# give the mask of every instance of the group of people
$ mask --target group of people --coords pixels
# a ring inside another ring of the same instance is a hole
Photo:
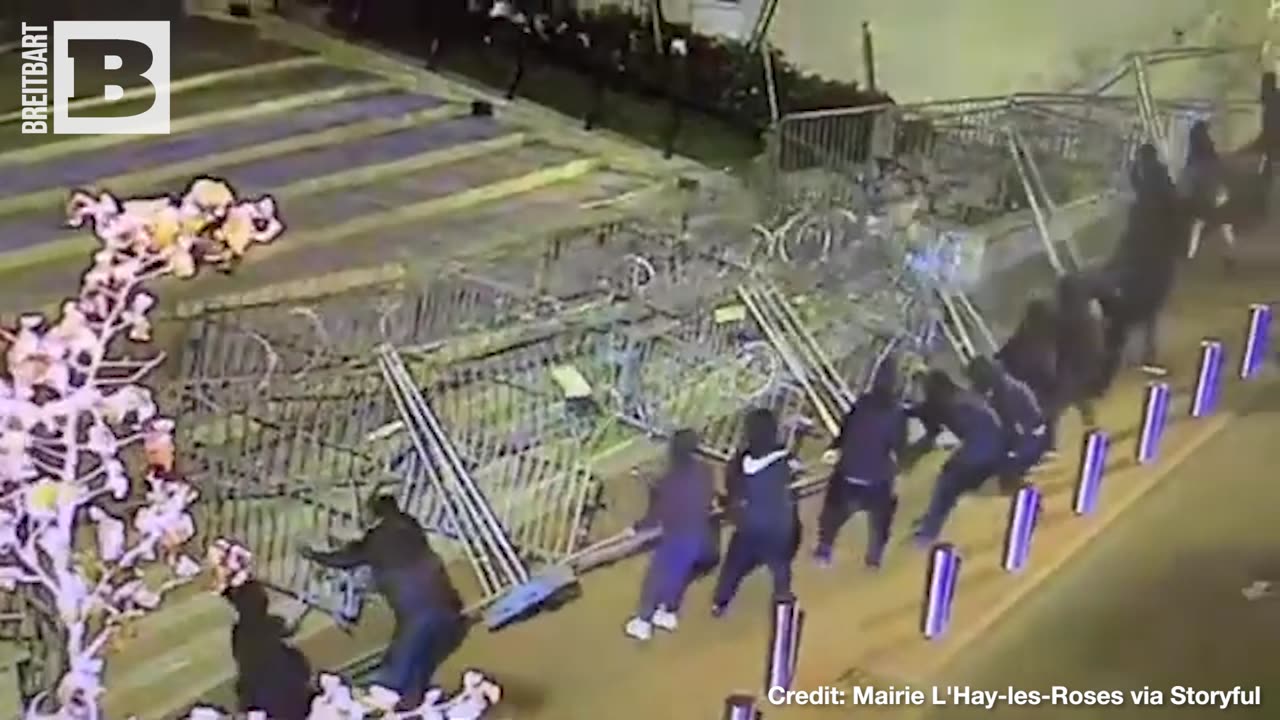
[[[304,547],[301,554],[312,562],[335,569],[370,568],[376,588],[385,597],[394,619],[393,635],[380,664],[374,683],[397,692],[402,697],[402,707],[415,707],[430,688],[435,670],[464,640],[468,626],[460,596],[451,581],[441,558],[432,550],[424,530],[414,518],[400,510],[393,496],[375,495],[366,508],[374,525],[359,539],[328,553]],[[311,669],[306,657],[289,642],[290,630],[282,620],[270,612],[268,592],[260,582],[251,580],[223,591],[238,615],[231,634],[231,647],[237,670],[236,691],[238,711],[263,710],[271,720],[307,720],[315,692]]]
[[[895,487],[897,476],[935,446],[944,429],[958,441],[936,477],[928,504],[912,528],[916,545],[927,547],[937,541],[960,498],[995,480],[1004,494],[1016,494],[1037,467],[1056,457],[1059,419],[1074,407],[1087,429],[1095,426],[1094,402],[1105,394],[1124,364],[1131,336],[1141,335],[1143,366],[1159,373],[1157,321],[1170,295],[1181,260],[1196,258],[1206,232],[1217,230],[1226,244],[1228,267],[1232,266],[1236,222],[1253,211],[1262,211],[1280,147],[1280,96],[1273,73],[1263,78],[1263,131],[1256,146],[1260,158],[1255,175],[1233,178],[1218,153],[1205,120],[1191,127],[1186,165],[1177,183],[1152,143],[1139,146],[1131,167],[1133,198],[1126,228],[1114,254],[1098,269],[1059,277],[1052,297],[1031,300],[1017,329],[994,355],[969,359],[963,383],[938,368],[924,374],[920,401],[910,402],[893,357],[880,364],[868,391],[858,397],[824,459],[832,465],[818,521],[815,561],[829,565],[840,530],[855,513],[866,512],[869,532],[863,562],[871,570],[881,567],[899,505]],[[718,561],[719,532],[709,520],[718,500],[734,527],[714,588],[711,613],[723,615],[744,577],[761,566],[770,570],[775,600],[790,599],[792,568],[801,543],[796,500],[791,490],[795,461],[780,436],[773,413],[757,408],[745,418],[744,449],[727,463],[724,496],[717,496],[711,468],[697,456],[697,433],[685,429],[672,437],[668,467],[653,488],[650,511],[637,530],[660,525],[663,531],[644,578],[638,610],[624,625],[625,634],[640,641],[652,638],[655,629],[675,631],[685,589]],[[922,437],[911,440],[913,419],[923,427]]]

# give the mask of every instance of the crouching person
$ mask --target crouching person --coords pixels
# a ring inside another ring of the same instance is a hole
[[[970,363],[969,372],[974,388],[984,395],[996,413],[1003,427],[1007,454],[996,473],[1003,493],[1011,495],[1021,488],[1029,471],[1040,463],[1049,447],[1050,439],[1047,422],[1035,395],[1027,385],[1011,376],[996,362],[987,357],[977,357]]]
[[[833,546],[840,529],[855,513],[867,512],[869,536],[864,558],[865,565],[872,569],[880,568],[898,503],[894,488],[899,462],[907,446],[908,415],[900,400],[897,366],[891,357],[881,365],[868,392],[859,398],[844,419],[831,451],[838,454],[827,487],[818,521],[818,544],[814,551],[815,560],[824,566],[831,562]]]
[[[643,520],[634,527],[637,532],[660,527],[663,534],[652,554],[642,587],[639,607],[636,615],[623,628],[628,636],[641,641],[651,639],[654,627],[668,631],[676,631],[678,613],[686,590],[697,574],[701,563],[714,551],[713,528],[709,519],[715,491],[711,469],[696,456],[700,440],[694,430],[681,430],[671,438],[668,467],[654,489],[648,512]]]
[[[792,563],[795,555],[798,524],[796,503],[790,486],[792,478],[791,456],[779,437],[778,425],[772,411],[757,408],[748,414],[745,425],[746,449],[731,460],[726,471],[727,510],[736,526],[724,556],[714,592],[712,614],[718,618],[726,611],[746,576],[761,566],[767,567],[772,577],[774,600],[791,600]]]
[[[936,479],[931,498],[924,515],[916,521],[915,542],[921,546],[928,546],[938,539],[947,520],[963,494],[977,490],[1000,468],[1005,455],[1005,444],[1003,428],[996,414],[981,396],[959,387],[945,372],[934,370],[926,378],[924,404],[914,412],[926,429],[926,435],[908,452],[914,455],[929,451],[944,427],[959,439],[960,445],[954,449]]]
[[[327,567],[347,569],[363,566],[371,566],[375,584],[390,606],[394,619],[394,630],[375,681],[379,685],[395,691],[404,699],[402,706],[413,707],[430,685],[436,668],[460,645],[466,634],[466,624],[461,600],[449,577],[442,561],[429,545],[426,535],[415,519],[401,511],[392,496],[380,495],[372,499],[369,509],[376,523],[363,537],[335,551],[323,552],[304,547],[302,556]]]

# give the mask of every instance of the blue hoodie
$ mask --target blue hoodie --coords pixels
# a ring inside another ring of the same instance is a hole
[[[790,537],[796,522],[795,500],[790,486],[792,474],[790,453],[784,449],[779,449],[761,457],[754,457],[748,452],[743,452],[729,465],[726,480],[726,488],[732,515],[738,528],[742,531]]]
[[[651,493],[649,508],[644,518],[637,525],[638,530],[660,526],[667,535],[676,536],[701,535],[707,532],[712,503],[715,493],[712,472],[706,464],[696,460],[671,467],[658,482]]]
[[[835,469],[837,477],[862,484],[891,485],[898,474],[898,461],[907,446],[908,414],[901,404],[891,399],[883,400],[873,396],[865,396],[856,402],[844,419],[833,447],[839,449],[840,457]]]

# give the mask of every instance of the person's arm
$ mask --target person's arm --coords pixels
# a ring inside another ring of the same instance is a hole
[[[332,551],[318,551],[308,547],[302,550],[303,556],[315,563],[331,568],[340,569],[350,569],[369,564],[368,551],[368,540],[371,535],[367,534],[361,538]]]

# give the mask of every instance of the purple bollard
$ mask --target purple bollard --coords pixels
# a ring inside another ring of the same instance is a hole
[[[1191,417],[1200,418],[1208,416],[1216,410],[1221,384],[1221,378],[1225,357],[1222,343],[1216,340],[1206,339],[1201,341],[1201,348],[1195,385],[1189,411]]]
[[[794,601],[779,601],[774,604],[769,647],[766,669],[765,688],[766,693],[775,688],[791,689],[798,660],[798,654],[804,617],[803,612]]]
[[[932,640],[944,635],[949,625],[961,563],[960,555],[953,545],[946,543],[940,543],[931,547],[925,588],[921,624],[921,631],[925,638]]]
[[[1239,370],[1239,378],[1245,380],[1252,379],[1261,370],[1264,365],[1268,350],[1272,311],[1271,305],[1263,304],[1252,304],[1250,308],[1249,317],[1245,340],[1245,346]]]
[[[1109,436],[1102,430],[1092,430],[1085,436],[1079,470],[1073,496],[1073,512],[1078,516],[1091,515],[1096,507],[1104,474],[1109,448]]]
[[[1167,423],[1170,388],[1167,382],[1148,382],[1144,399],[1140,430],[1136,451],[1136,459],[1139,464],[1149,464],[1158,457],[1161,442]]]
[[[1015,573],[1021,571],[1027,563],[1041,500],[1041,492],[1033,486],[1023,486],[1011,501],[1010,513],[1006,530],[1002,565],[1006,572]]]
[[[761,717],[757,711],[755,698],[748,695],[734,695],[726,698],[722,720],[757,720]]]

